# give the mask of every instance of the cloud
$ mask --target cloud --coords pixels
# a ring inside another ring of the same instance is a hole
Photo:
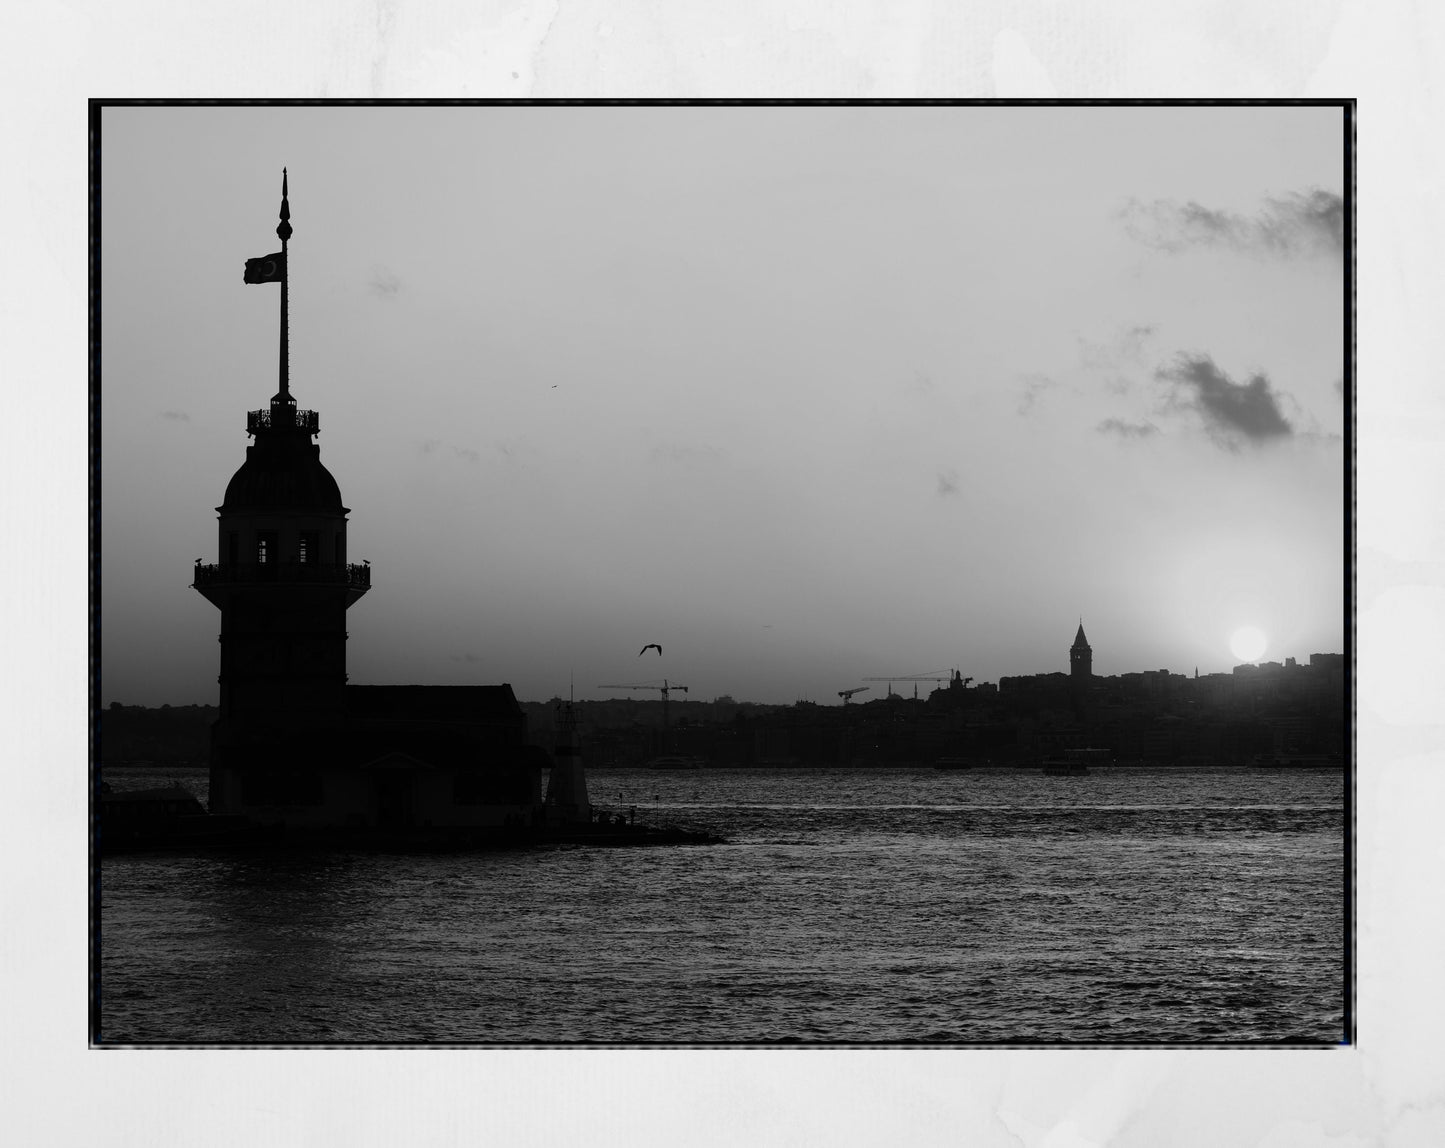
[[[401,281],[397,275],[388,268],[380,265],[374,265],[368,287],[374,296],[385,301],[394,301],[402,286]]]
[[[417,445],[422,454],[432,454],[436,448],[441,445],[441,440],[435,439],[429,439]]]
[[[934,381],[928,373],[921,370],[915,370],[910,382],[906,386],[908,391],[916,395],[925,396],[931,395],[936,389]]]
[[[1344,206],[1342,196],[1318,188],[1265,200],[1263,208],[1253,216],[1207,208],[1193,201],[1183,204],[1160,199],[1147,204],[1131,199],[1122,211],[1125,228],[1133,239],[1172,254],[1194,246],[1214,247],[1280,258],[1298,258],[1321,255],[1342,259],[1344,244]]]
[[[1257,444],[1292,435],[1295,429],[1280,411],[1279,397],[1263,374],[1255,374],[1245,383],[1236,383],[1220,370],[1209,355],[1180,354],[1172,367],[1160,368],[1156,376],[1176,384],[1176,393],[1182,390],[1187,396],[1182,402],[1200,412],[1210,433],[1220,445],[1237,451],[1240,438]]]
[[[1115,434],[1121,437],[1138,439],[1152,436],[1159,433],[1159,428],[1150,422],[1138,423],[1130,423],[1118,418],[1108,418],[1097,425],[1096,430],[1100,433]]]
[[[949,470],[945,472],[940,472],[937,477],[937,492],[940,497],[944,497],[957,494],[959,490],[958,480],[959,476],[957,470]]]
[[[475,449],[456,447],[451,448],[456,456],[474,464],[478,462],[480,457],[479,453]]]
[[[1032,410],[1040,394],[1044,391],[1059,386],[1056,381],[1044,375],[1034,374],[1023,377],[1023,388],[1017,412],[1020,415],[1028,415]]]
[[[1131,363],[1136,363],[1142,360],[1145,342],[1154,334],[1155,328],[1151,325],[1134,325],[1120,330],[1107,342],[1095,342],[1079,336],[1077,340],[1079,345],[1081,362],[1085,368],[1116,369]]]
[[[191,421],[189,415],[183,411],[178,411],[168,410],[161,413],[161,417],[168,420],[189,422]]]
[[[450,656],[451,660],[469,663],[478,663],[482,661],[482,658],[469,652],[464,654],[454,654]]]
[[[505,440],[497,440],[493,445],[496,456],[503,464],[510,466],[524,467],[528,459],[536,454],[524,438],[517,437]]]
[[[1344,396],[1344,389],[1343,380],[1342,377],[1336,379],[1333,384],[1333,389],[1338,397],[1343,398]]]

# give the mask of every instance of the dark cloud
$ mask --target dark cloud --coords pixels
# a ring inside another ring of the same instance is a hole
[[[456,456],[474,464],[479,461],[479,453],[473,449],[457,447],[453,446],[453,452]]]
[[[189,415],[183,411],[168,410],[161,413],[161,417],[168,420],[190,422]]]
[[[1099,433],[1113,434],[1126,438],[1146,438],[1159,433],[1159,428],[1151,423],[1130,423],[1117,418],[1110,418],[1099,423],[1096,429]]]
[[[472,663],[478,663],[482,661],[481,657],[469,652],[464,654],[454,654],[450,656],[451,660]]]
[[[394,300],[401,289],[401,281],[397,275],[389,269],[383,266],[377,265],[372,268],[372,275],[367,287],[375,297],[388,301]]]
[[[1180,354],[1172,366],[1158,370],[1158,378],[1175,383],[1178,401],[1200,412],[1211,435],[1219,444],[1237,450],[1240,439],[1257,444],[1292,435],[1295,429],[1280,411],[1280,398],[1264,375],[1256,374],[1244,383],[1235,383],[1206,355]]]
[[[940,497],[944,497],[957,494],[959,490],[958,480],[959,476],[956,470],[938,473],[937,482],[937,492]]]
[[[417,445],[422,454],[432,454],[436,448],[441,445],[441,441],[436,439],[429,439]]]
[[[1184,204],[1159,199],[1147,204],[1131,200],[1122,211],[1125,228],[1133,238],[1149,246],[1172,253],[1196,246],[1211,246],[1283,258],[1319,255],[1343,258],[1344,207],[1342,196],[1318,188],[1266,200],[1263,208],[1253,216],[1208,208],[1192,201]]]

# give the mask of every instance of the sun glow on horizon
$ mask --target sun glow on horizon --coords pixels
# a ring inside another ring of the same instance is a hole
[[[1252,626],[1245,626],[1235,630],[1230,638],[1230,647],[1232,654],[1242,662],[1254,662],[1260,660],[1267,648],[1267,639],[1262,630]]]

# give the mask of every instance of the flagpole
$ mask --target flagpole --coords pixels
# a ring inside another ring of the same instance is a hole
[[[283,192],[277,233],[282,242],[282,265],[280,310],[279,397],[284,401],[289,401],[289,357],[288,288],[289,272],[287,254],[287,244],[292,231],[289,221],[289,208],[286,170],[283,166]]]

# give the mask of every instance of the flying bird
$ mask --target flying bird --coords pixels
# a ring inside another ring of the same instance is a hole
[[[661,657],[662,651],[662,647],[656,643],[651,643],[645,645],[639,653],[639,657],[645,654],[646,650],[650,648],[656,648]]]

